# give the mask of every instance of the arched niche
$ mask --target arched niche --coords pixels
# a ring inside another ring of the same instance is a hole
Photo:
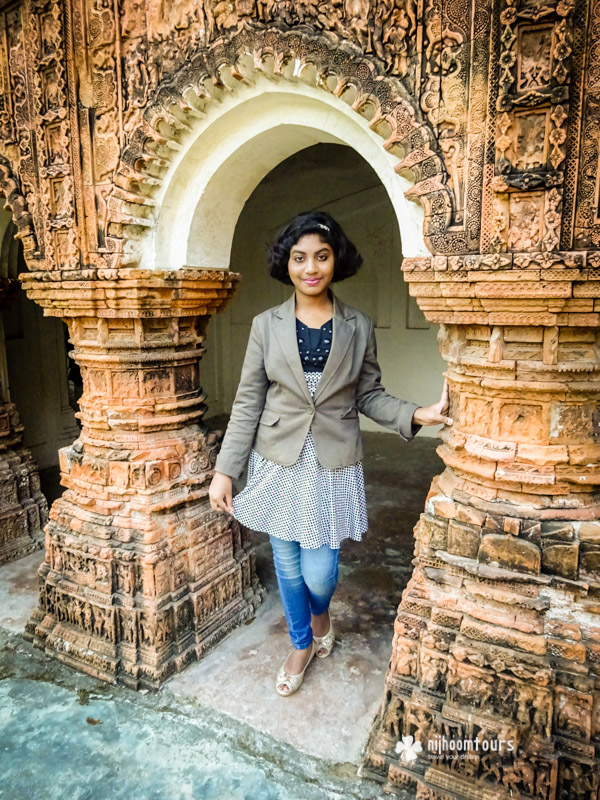
[[[416,256],[428,254],[423,236],[423,209],[404,196],[412,183],[395,172],[400,160],[381,146],[381,139],[371,128],[368,121],[338,97],[302,82],[274,81],[260,74],[252,86],[242,86],[204,114],[177,152],[155,198],[156,222],[141,242],[140,263],[159,268],[175,269],[184,266],[229,268],[230,250],[236,223],[246,201],[254,189],[271,170],[294,153],[318,143],[336,143],[352,147],[369,163],[387,192],[398,219],[404,256]]]

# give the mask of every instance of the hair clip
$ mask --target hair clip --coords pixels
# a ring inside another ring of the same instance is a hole
[[[319,227],[329,232],[330,232],[330,228],[324,224],[322,223],[317,223],[318,227]]]

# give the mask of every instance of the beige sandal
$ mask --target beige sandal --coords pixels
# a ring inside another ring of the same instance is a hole
[[[315,645],[317,658],[324,658],[330,655],[335,641],[335,637],[332,622],[330,618],[330,627],[328,632],[323,636],[319,637],[317,636],[313,636],[313,640]],[[323,650],[326,652],[320,653],[319,651]]]
[[[284,670],[285,661],[277,676],[276,686],[276,690],[279,695],[286,697],[296,692],[302,684],[305,671],[312,660],[316,652],[314,643],[313,641],[311,653],[301,673],[297,674],[290,674]],[[279,687],[282,685],[287,686],[289,690],[288,692],[282,691]]]

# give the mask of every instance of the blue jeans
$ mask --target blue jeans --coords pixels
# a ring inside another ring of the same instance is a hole
[[[275,569],[283,607],[293,646],[297,649],[304,649],[310,646],[313,636],[311,625],[311,614],[316,616],[325,612],[328,608],[337,583],[338,575],[339,549],[333,549],[324,544],[318,548],[302,548],[298,542],[282,540],[271,535],[270,540],[272,546]]]

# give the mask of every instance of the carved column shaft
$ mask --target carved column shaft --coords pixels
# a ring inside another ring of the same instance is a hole
[[[263,594],[254,571],[254,555],[237,524],[209,510],[207,491],[219,438],[200,423],[205,408],[198,375],[206,326],[212,314],[224,306],[232,294],[238,276],[227,271],[185,270],[170,273],[126,270],[106,270],[58,276],[39,273],[22,277],[29,296],[44,307],[46,313],[66,319],[84,382],[80,403],[81,435],[73,445],[60,451],[61,477],[67,491],[52,507],[47,532],[47,556],[40,570],[41,602],[27,627],[28,637],[70,664],[106,680],[119,679],[133,687],[158,685],[170,674],[201,655],[233,627],[252,615]]]
[[[415,570],[399,605],[384,701],[368,744],[364,771],[387,780],[389,788],[410,787],[422,798],[473,797],[597,798],[600,774],[600,303],[597,297],[597,268],[592,254],[568,253],[409,260],[403,267],[427,318],[441,324],[441,351],[447,363],[453,426],[445,430],[439,450],[447,468],[434,480],[416,530]],[[410,735],[421,742],[424,750],[411,762],[395,751],[397,740]],[[449,742],[472,750],[468,759],[443,749]]]

